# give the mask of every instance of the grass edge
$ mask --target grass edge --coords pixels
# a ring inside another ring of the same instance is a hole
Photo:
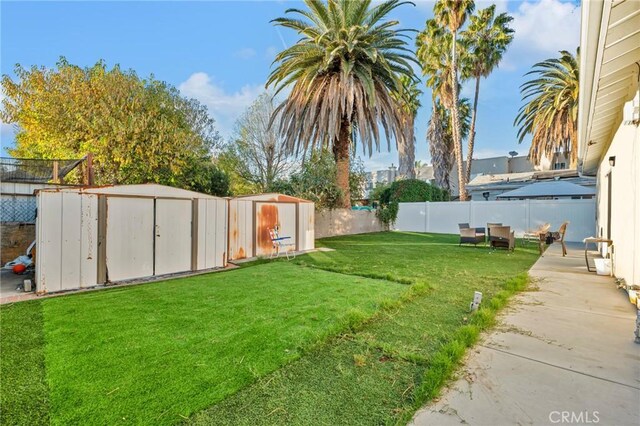
[[[429,366],[423,375],[421,384],[414,393],[411,410],[407,410],[396,420],[396,425],[406,425],[414,416],[418,410],[438,396],[445,385],[453,378],[453,374],[458,370],[467,351],[477,343],[481,333],[489,330],[496,324],[498,315],[506,306],[513,296],[525,290],[531,282],[530,276],[526,272],[506,280],[503,289],[496,293],[486,305],[482,305],[478,310],[470,316],[469,323],[459,328],[451,339],[442,345],[429,361]]]

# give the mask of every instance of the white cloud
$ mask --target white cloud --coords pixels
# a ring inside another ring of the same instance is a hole
[[[185,82],[181,83],[178,87],[181,93],[185,96],[196,99],[208,107],[210,113],[216,121],[218,129],[223,137],[227,138],[231,136],[234,126],[236,120],[251,103],[265,90],[263,85],[259,84],[255,85],[245,85],[238,91],[229,93],[207,73],[202,72],[198,72],[191,75]]]
[[[254,49],[250,48],[244,48],[234,52],[234,57],[241,58],[239,59],[247,60],[252,58],[256,55],[256,51]]]
[[[529,67],[534,63],[557,55],[559,50],[567,50],[574,53],[579,44],[580,30],[580,9],[572,2],[557,0],[541,0],[537,2],[526,1],[520,4],[517,10],[511,14],[515,18],[511,26],[515,31],[514,43],[510,48],[501,67],[508,69],[513,69],[518,65]]]

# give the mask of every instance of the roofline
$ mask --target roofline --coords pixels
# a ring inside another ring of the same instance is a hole
[[[596,64],[602,60],[605,38],[601,34],[602,23],[608,19],[611,3],[599,0],[582,1],[580,48],[580,72],[578,117],[578,166],[579,172],[588,175],[597,171],[597,165],[594,170],[584,168],[588,150],[603,150],[602,146],[589,145],[590,131],[590,124],[593,118],[595,99],[598,91],[593,89],[599,78],[600,68]]]
[[[248,194],[228,197],[229,200],[238,199],[243,199],[252,197],[267,196],[273,196],[277,197],[279,196],[283,196],[288,198],[298,200],[295,202],[302,203],[313,203],[313,201],[281,193],[271,192],[267,193]]]

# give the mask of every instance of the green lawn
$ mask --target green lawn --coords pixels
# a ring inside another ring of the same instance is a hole
[[[274,262],[227,272],[44,300],[40,302],[2,307],[2,424],[25,424],[46,423],[47,417],[55,424],[105,424],[126,423],[171,424],[219,401],[262,376],[300,356],[304,349],[371,316],[379,306],[407,291],[409,287],[388,282],[325,272],[280,262]],[[23,360],[22,347],[27,347],[33,354]],[[21,333],[28,322],[33,327],[26,337]],[[42,384],[45,364],[49,390]],[[28,392],[24,389],[35,383],[39,386]],[[40,403],[28,403],[35,396]]]
[[[1,424],[112,424],[116,423],[169,424],[180,422],[203,424],[374,424],[404,422],[422,404],[435,395],[480,331],[492,325],[495,312],[505,304],[508,296],[526,285],[526,272],[537,258],[537,249],[518,247],[514,253],[457,245],[457,236],[404,233],[378,233],[318,240],[317,245],[335,249],[297,257],[296,261],[256,262],[238,270],[4,306],[0,309],[2,356]],[[484,292],[483,309],[471,316],[467,309],[475,289]]]
[[[280,369],[189,420],[193,424],[257,425],[262,424],[368,425],[405,423],[420,406],[435,395],[463,355],[466,347],[474,343],[479,332],[492,324],[496,312],[511,294],[527,286],[526,272],[538,257],[536,248],[532,245],[526,248],[518,246],[514,252],[494,251],[482,247],[458,246],[458,236],[408,233],[386,233],[331,238],[320,241],[318,245],[336,249],[332,252],[319,252],[298,258],[297,263],[350,274],[380,277],[403,282],[408,281],[429,286],[431,290],[387,311],[355,332],[343,335],[300,359]],[[475,290],[483,291],[485,308],[472,317],[467,310]]]

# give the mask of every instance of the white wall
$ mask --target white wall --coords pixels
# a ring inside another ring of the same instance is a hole
[[[608,209],[608,174],[612,171],[611,222],[611,236],[614,246],[614,273],[616,277],[625,279],[628,284],[640,285],[640,129],[632,125],[621,125],[616,133],[608,150],[602,159],[598,171],[598,201],[597,205],[598,221],[598,234],[607,237]],[[609,165],[610,156],[616,156],[615,167]]]
[[[596,203],[594,199],[588,200],[541,200],[495,201],[400,203],[398,215],[395,225],[396,230],[407,231],[455,234],[459,232],[458,223],[469,223],[471,227],[486,227],[487,223],[501,223],[512,227],[518,236],[530,229],[534,229],[540,225],[549,222],[552,226],[551,230],[557,230],[564,221],[570,221],[567,230],[566,241],[581,241],[586,237],[595,235],[595,215]]]
[[[386,230],[373,211],[356,210],[346,209],[336,209],[316,212],[315,218],[315,238],[323,238],[342,235],[346,235],[375,232],[381,232]]]

